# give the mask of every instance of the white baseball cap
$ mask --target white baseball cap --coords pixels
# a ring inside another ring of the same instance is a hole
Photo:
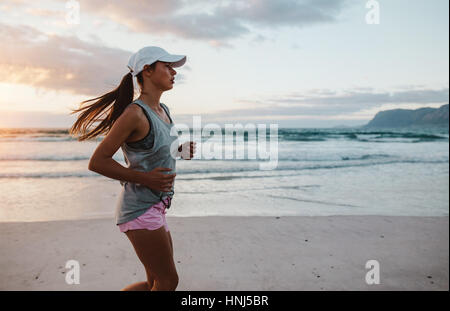
[[[169,62],[171,63],[172,67],[179,67],[183,65],[186,61],[186,55],[176,55],[170,54],[162,48],[154,46],[148,46],[141,49],[135,53],[131,55],[127,66],[130,70],[133,76],[135,76],[143,70],[145,65],[150,65],[156,61]]]

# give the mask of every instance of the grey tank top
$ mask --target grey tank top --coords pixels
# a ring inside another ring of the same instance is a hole
[[[173,170],[166,173],[172,174],[176,172],[176,150],[178,146],[178,135],[168,108],[165,104],[159,103],[168,116],[172,124],[170,124],[162,120],[158,114],[140,100],[138,99],[130,104],[137,104],[142,108],[149,122],[150,128],[149,132],[146,137],[137,142],[123,143],[121,147],[127,167],[135,170],[148,172],[157,167],[167,167]],[[134,219],[145,213],[150,207],[164,199],[168,196],[172,198],[174,194],[174,183],[170,192],[163,192],[149,188],[143,185],[138,184],[125,181],[120,181],[122,188],[118,200],[116,208],[116,225],[124,223]]]

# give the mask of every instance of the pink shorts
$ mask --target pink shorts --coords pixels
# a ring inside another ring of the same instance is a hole
[[[150,207],[145,213],[138,217],[130,221],[118,225],[121,232],[125,232],[129,230],[144,229],[150,230],[154,230],[158,229],[163,226],[165,227],[165,231],[168,232],[169,230],[166,220],[165,216],[166,212],[166,208],[161,200],[160,202]],[[168,197],[164,201],[168,206],[170,198]]]

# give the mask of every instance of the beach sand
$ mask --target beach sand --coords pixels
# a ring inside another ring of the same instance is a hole
[[[365,216],[349,216],[229,217],[221,216],[199,217],[173,217],[167,216],[174,244],[174,256],[180,281],[177,290],[449,290],[449,217]],[[131,283],[145,280],[145,272],[126,236],[119,231],[112,219],[92,219],[87,220],[13,223],[0,223],[0,290],[119,290]],[[65,283],[66,262],[72,258],[80,262],[80,284],[69,285]],[[380,263],[380,284],[366,285],[366,261],[375,259]]]

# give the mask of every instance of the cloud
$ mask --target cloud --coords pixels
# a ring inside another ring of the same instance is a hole
[[[279,125],[279,128],[288,127],[329,127],[344,124],[348,126],[355,126],[362,125],[367,123],[367,118],[356,118],[352,119],[327,117],[312,117],[308,116],[296,117],[288,119],[284,118],[257,118],[237,119],[234,117],[227,120],[202,115],[201,121],[203,126],[209,123],[216,123],[224,126],[224,124],[250,123],[257,124],[271,124],[275,123]],[[4,128],[70,128],[76,119],[76,115],[70,115],[67,113],[54,113],[43,111],[0,111],[0,126]],[[175,124],[179,125],[183,124],[192,125],[192,115],[173,115]]]
[[[0,124],[2,128],[46,128],[50,127],[55,128],[67,128],[71,126],[76,120],[76,116],[68,113],[64,114],[60,113],[54,113],[43,111],[12,111],[4,110],[0,112]]]
[[[111,48],[98,43],[93,43],[81,40],[74,36],[63,36],[55,34],[47,34],[29,26],[13,26],[0,23],[0,41],[2,45],[0,52],[0,82],[28,85],[40,89],[65,92],[79,95],[98,96],[111,90],[119,84],[121,79],[128,71],[126,65],[132,52],[116,48]],[[186,79],[179,72],[176,77],[178,85]],[[190,70],[190,66],[186,66],[186,70]]]
[[[65,11],[63,10],[55,10],[40,8],[35,8],[29,7],[31,8],[26,8],[26,12],[31,15],[40,17],[51,18],[61,18],[63,19],[65,15]]]
[[[236,1],[231,5],[224,8],[219,8],[217,12],[221,15],[229,17],[235,16],[236,18],[245,22],[250,22],[264,26],[272,27],[275,26],[296,26],[301,27],[311,25],[316,23],[335,22],[337,17],[344,5],[344,1],[310,0],[306,1],[290,0],[280,0],[276,1],[268,0],[260,0],[258,1]],[[238,3],[247,3],[250,4],[239,9]]]
[[[0,23],[0,40],[2,44],[0,51],[0,82],[24,84],[44,89],[68,92],[73,94],[96,95],[109,91],[119,83],[122,76],[128,72],[126,65],[131,52],[115,48],[111,48],[82,41],[76,37],[67,37],[56,35],[47,35],[33,28],[26,26],[11,26]]]
[[[421,89],[395,92],[391,93],[387,92],[378,93],[374,92],[362,92],[360,87],[356,91],[348,90],[343,94],[339,95],[326,89],[322,91],[315,89],[310,92],[305,92],[306,96],[295,98],[291,96],[279,99],[270,99],[263,101],[257,101],[245,100],[246,102],[256,104],[255,108],[227,110],[211,113],[201,114],[203,125],[212,122],[222,124],[229,123],[233,124],[240,123],[278,123],[280,127],[327,127],[341,125],[355,126],[365,124],[382,108],[388,107],[388,109],[405,108],[405,104],[409,104],[409,110],[431,105],[448,103],[449,89],[445,88],[439,90]],[[68,127],[75,121],[74,117],[67,114],[58,114],[47,112],[21,112],[5,111],[0,114],[0,123],[4,128],[9,126],[16,127]],[[199,114],[174,114],[173,118],[177,124],[192,124],[192,117]]]
[[[315,89],[305,93],[306,95],[299,94],[282,98],[252,101],[247,99],[242,101],[250,104],[254,104],[252,108],[243,109],[225,110],[214,113],[204,114],[211,118],[232,119],[236,116],[244,118],[249,118],[271,116],[283,117],[304,116],[306,115],[311,118],[315,116],[323,118],[330,116],[336,117],[341,116],[349,116],[362,111],[375,110],[387,104],[403,106],[401,105],[408,104],[419,106],[448,103],[449,99],[449,88],[444,88],[439,90],[427,89],[421,89],[393,92],[369,92],[364,89],[357,88],[353,90],[347,90],[344,94],[336,95],[336,93],[327,89],[322,91]]]
[[[251,33],[250,26],[261,27],[272,29],[282,27],[306,27],[314,24],[336,22],[339,15],[349,2],[348,0],[242,0],[212,2],[205,0],[167,0],[163,1],[157,0],[142,1],[136,0],[123,1],[115,0],[83,0],[80,5],[83,11],[93,15],[105,17],[124,26],[131,31],[136,32],[166,35],[170,34],[181,38],[205,41],[216,46],[229,46],[226,42],[230,40]]]
[[[345,0],[304,0],[300,1],[284,0],[275,1],[267,0],[243,0],[212,2],[204,0],[151,0],[147,1],[133,0],[128,1],[108,0],[81,0],[81,14],[90,14],[96,17],[105,17],[114,21],[132,31],[156,34],[170,34],[180,37],[205,41],[215,47],[231,47],[228,40],[250,33],[249,26],[260,25],[268,27],[297,26],[301,27],[316,23],[333,22],[344,6]],[[14,26],[0,23],[0,38],[2,45],[0,52],[0,82],[24,84],[39,88],[89,96],[102,94],[114,88],[126,72],[126,64],[131,52],[116,48],[106,47],[93,40],[89,42],[83,41],[74,36],[63,36],[55,34],[47,34],[29,26]],[[55,2],[55,7],[63,10],[27,6],[25,1],[4,0],[6,6],[24,11],[31,15],[50,18],[64,14],[64,8],[59,2]],[[256,40],[265,40],[263,36],[256,34]],[[183,75],[178,74],[178,82],[183,82]],[[210,8],[207,13],[202,7]]]

